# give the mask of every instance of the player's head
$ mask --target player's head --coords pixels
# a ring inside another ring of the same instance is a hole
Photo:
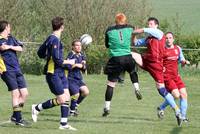
[[[174,36],[172,32],[167,32],[166,35],[166,45],[169,47],[173,45],[174,40]]]
[[[151,18],[148,18],[148,27],[151,28],[157,28],[159,26],[159,22],[157,18],[153,17],[149,17]]]
[[[64,19],[61,17],[56,17],[52,19],[52,27],[53,31],[61,30],[62,32],[64,29]]]
[[[0,33],[4,33],[8,35],[10,34],[11,28],[9,23],[7,22],[9,21],[1,20],[0,23]]]
[[[79,39],[75,39],[72,43],[72,50],[77,53],[80,53],[82,49],[82,47],[81,43]]]
[[[116,14],[115,18],[115,22],[118,26],[119,25],[127,24],[127,19],[125,15],[126,14],[121,13],[117,13],[119,14]]]

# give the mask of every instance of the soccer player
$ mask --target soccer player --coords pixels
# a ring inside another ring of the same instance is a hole
[[[77,39],[72,42],[72,51],[68,54],[67,59],[73,59],[75,60],[75,64],[71,66],[68,67],[68,75],[69,87],[71,98],[70,115],[73,116],[78,116],[78,107],[82,101],[83,101],[85,97],[89,95],[89,90],[85,83],[83,82],[82,71],[85,71],[86,69],[86,59],[85,55],[81,52],[82,50],[82,45],[79,39]]]
[[[64,29],[64,19],[60,17],[56,17],[52,19],[52,26],[53,32],[47,39],[44,43],[46,44],[47,50],[47,60],[45,70],[46,76],[46,80],[50,89],[50,90],[56,97],[57,98],[50,99],[42,103],[37,104],[37,105],[33,104],[32,107],[32,118],[34,122],[37,122],[37,117],[39,113],[43,110],[49,109],[59,105],[61,106],[61,116],[60,125],[59,129],[78,130],[74,128],[68,124],[68,116],[69,108],[70,96],[68,88],[68,81],[65,75],[64,68],[67,64],[74,64],[74,61],[70,60],[64,60],[63,55],[63,45],[60,39],[62,33]],[[41,49],[37,50],[40,51],[40,50]]]
[[[182,81],[180,76],[178,72],[178,62],[180,61],[182,65],[189,64],[190,64],[189,61],[185,60],[185,59],[182,53],[182,49],[177,45],[174,44],[174,37],[172,32],[167,32],[166,35],[166,44],[163,63],[164,65],[164,82],[167,90],[172,94],[174,98],[179,99],[180,97],[180,107],[182,118],[184,122],[187,122],[189,120],[186,118],[187,106],[188,106],[187,101],[187,93],[184,82]],[[169,105],[167,101],[165,101],[157,108],[158,112],[158,117],[162,119],[164,116],[164,109]]]
[[[21,52],[23,51],[23,47],[21,43],[14,38],[14,37],[10,35],[11,31],[11,27],[9,23],[7,21],[3,20],[1,21],[0,22],[0,51],[1,57],[2,57],[0,66],[1,70],[1,77],[2,79],[6,84],[11,94],[12,100],[13,113],[11,117],[11,121],[18,125],[23,126],[27,126],[31,124],[29,123],[22,118],[22,114],[21,112],[23,108],[25,102],[28,95],[28,91],[27,89],[26,82],[22,73],[21,70],[16,52]]]
[[[110,58],[105,68],[104,73],[107,74],[108,78],[107,87],[105,95],[105,103],[102,116],[106,116],[109,114],[110,110],[110,106],[114,88],[121,72],[126,71],[129,73],[131,80],[132,81],[135,93],[138,100],[142,99],[142,95],[140,94],[140,90],[138,80],[138,76],[136,70],[135,62],[132,57],[131,54],[131,50],[130,48],[132,43],[132,39],[133,27],[127,24],[127,20],[126,16],[122,13],[118,13],[115,17],[115,21],[116,25],[110,27],[106,30],[105,37],[105,45],[108,49],[109,51]]]
[[[165,99],[170,105],[173,109],[174,109],[177,120],[178,125],[180,126],[182,121],[180,110],[175,101],[173,97],[167,90],[165,87],[164,81],[163,66],[163,57],[165,49],[165,37],[162,31],[158,29],[159,23],[158,19],[154,17],[150,17],[148,20],[148,27],[150,28],[146,28],[136,29],[133,33],[134,36],[136,35],[138,34],[145,33],[149,34],[147,38],[137,39],[134,37],[135,38],[134,44],[136,45],[134,46],[146,45],[147,47],[147,52],[143,53],[142,55],[135,52],[131,52],[133,57],[139,65],[140,66],[145,70],[149,72],[150,74],[154,79],[156,83],[156,86],[160,95],[165,98]]]

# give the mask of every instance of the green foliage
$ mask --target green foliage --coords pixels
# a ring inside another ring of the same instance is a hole
[[[184,36],[180,39],[180,43],[184,49],[185,48],[198,49],[200,48],[200,35],[190,35],[188,36]],[[190,50],[192,51],[184,51],[184,54],[187,59],[192,63],[190,64],[195,64],[197,68],[200,61],[200,51],[198,50],[199,51],[195,50]]]
[[[147,18],[151,15],[152,9],[150,1],[144,0],[84,0],[0,0],[0,18],[8,20],[11,24],[12,28],[12,33],[18,40],[24,41],[43,42],[47,36],[51,33],[51,19],[56,16],[62,16],[65,20],[65,30],[63,33],[62,40],[65,44],[65,52],[69,51],[71,47],[70,48],[71,41],[85,33],[92,35],[93,40],[93,44],[86,52],[88,59],[88,73],[102,73],[102,69],[108,59],[107,51],[105,50],[104,43],[104,35],[106,28],[110,25],[114,24],[114,20],[115,14],[119,12],[123,12],[127,15],[128,21],[132,25],[140,27],[145,27]],[[165,18],[162,20],[160,20],[160,27],[164,32],[168,31],[172,31],[176,36],[176,40],[177,44],[188,44],[182,47],[186,48],[194,48],[195,44],[192,43],[200,44],[197,39],[200,36],[194,37],[189,37],[182,39],[182,34],[181,36],[183,26],[181,13],[174,12],[177,14],[172,18]],[[43,69],[44,61],[37,57],[36,52],[38,45],[36,44],[26,44],[25,51],[20,54],[20,59],[23,71],[26,73],[40,74]],[[186,52],[186,58],[191,60],[193,64],[198,64],[199,58],[199,52],[195,51]],[[198,44],[195,48],[199,48]],[[156,0],[156,4],[158,3]]]
[[[43,73],[43,68],[45,64],[45,61],[41,59],[37,56],[38,44],[33,44],[35,45],[29,44],[25,46],[24,52],[21,53],[19,57],[20,61],[21,67],[24,73],[35,74],[37,74],[38,75]]]
[[[84,52],[86,52],[87,60],[87,65],[88,73],[92,74],[93,73],[98,74],[102,73],[101,74],[103,73],[103,69],[109,57],[108,58],[108,53],[106,48],[104,46],[100,45],[101,46],[95,45],[91,46]]]

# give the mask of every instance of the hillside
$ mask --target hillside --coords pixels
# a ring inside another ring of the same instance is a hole
[[[165,19],[169,20],[176,16],[176,12],[179,15],[181,23],[185,24],[184,25],[182,30],[185,32],[188,31],[186,32],[193,33],[191,32],[199,33],[200,29],[200,8],[200,1],[198,0],[166,0],[168,1],[162,0],[150,0],[153,9],[152,14],[152,16],[156,16],[161,19]]]

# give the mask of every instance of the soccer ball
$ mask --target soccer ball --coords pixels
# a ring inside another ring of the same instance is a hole
[[[92,41],[92,37],[88,34],[83,34],[80,38],[80,40],[81,44],[86,46],[90,44]]]

